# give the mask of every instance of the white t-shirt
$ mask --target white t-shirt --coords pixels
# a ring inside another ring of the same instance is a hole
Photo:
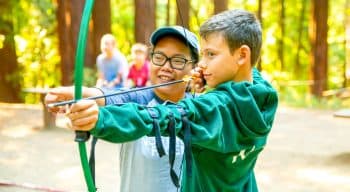
[[[120,187],[120,192],[176,192],[177,190],[170,177],[170,168],[168,152],[169,150],[169,137],[162,137],[162,140],[166,155],[159,157],[155,142],[155,137],[145,136],[135,141],[122,144],[120,151],[120,172],[121,176]],[[184,145],[181,139],[176,138],[176,152],[174,165],[174,169],[179,178],[181,175],[181,168],[183,157]],[[158,103],[156,99],[152,99],[148,104],[148,106],[153,106]]]

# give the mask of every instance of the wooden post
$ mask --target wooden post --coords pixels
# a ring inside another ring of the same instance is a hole
[[[51,129],[56,127],[56,119],[55,115],[51,113],[47,110],[45,105],[44,100],[46,94],[41,94],[40,96],[42,104],[43,110],[43,123],[44,129]]]
[[[45,95],[48,93],[48,89],[40,88],[27,88],[23,90],[24,92],[36,94],[40,94],[40,99],[42,104],[43,110],[43,128],[46,129],[51,129],[56,127],[56,116],[48,111],[46,108],[44,100],[45,99]]]

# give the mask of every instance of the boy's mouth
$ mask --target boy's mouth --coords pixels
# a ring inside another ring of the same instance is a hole
[[[203,73],[203,77],[206,78],[212,75],[213,74],[207,73]]]
[[[167,76],[159,75],[158,77],[161,81],[168,82],[173,80],[171,77]]]

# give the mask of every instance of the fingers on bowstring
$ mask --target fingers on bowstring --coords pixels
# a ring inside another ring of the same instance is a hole
[[[55,103],[63,101],[71,100],[73,97],[73,92],[72,88],[68,87],[57,87],[59,88],[54,88],[49,90],[49,91],[46,95],[44,101],[48,111],[49,111],[56,114],[59,113],[65,113],[65,107],[55,106],[50,106],[49,104]]]
[[[197,67],[191,71],[192,78],[191,81],[191,87],[192,91],[196,92],[197,93],[201,93],[205,91],[205,81],[203,77],[203,69],[199,67]]]

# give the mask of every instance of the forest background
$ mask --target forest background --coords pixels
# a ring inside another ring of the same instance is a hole
[[[85,59],[84,80],[84,85],[93,86],[96,79],[96,56],[100,53],[99,43],[101,36],[106,33],[112,33],[117,37],[118,47],[129,59],[131,45],[138,41],[149,45],[148,38],[153,30],[162,26],[175,24],[187,27],[198,35],[199,25],[214,14],[228,9],[241,8],[254,12],[261,22],[263,30],[263,45],[261,59],[257,66],[279,91],[281,101],[289,105],[307,107],[326,107],[337,108],[350,106],[350,89],[350,0],[296,0],[194,0],[95,0],[92,16],[89,26],[89,33]],[[46,88],[64,85],[72,85],[73,81],[75,52],[83,7],[85,0],[0,0],[0,102],[17,103],[36,103],[40,101],[40,95],[22,92],[26,88]]]

